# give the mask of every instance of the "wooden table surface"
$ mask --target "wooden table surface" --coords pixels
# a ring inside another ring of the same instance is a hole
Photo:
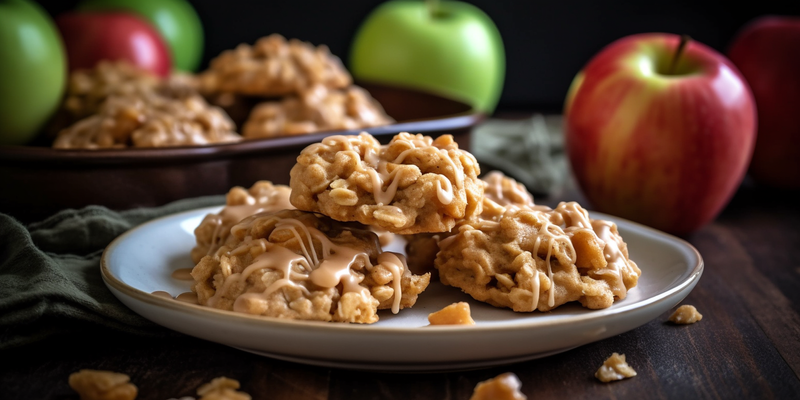
[[[0,353],[0,399],[78,399],[66,382],[69,374],[83,368],[111,370],[127,373],[139,388],[139,399],[166,399],[193,396],[200,385],[222,375],[239,380],[243,390],[257,399],[461,399],[468,400],[476,384],[505,372],[514,372],[522,382],[522,391],[531,399],[670,398],[693,399],[800,398],[800,199],[800,195],[763,189],[746,182],[716,221],[685,238],[704,256],[705,270],[700,282],[683,303],[695,305],[705,318],[695,325],[678,326],[667,323],[667,313],[632,331],[550,357],[510,365],[459,372],[415,374],[395,374],[315,367],[270,359],[187,336],[151,340],[107,331],[63,336],[33,345]],[[600,383],[592,374],[612,352],[624,353],[638,376],[609,384]],[[583,200],[577,190],[567,189],[536,201],[553,206],[562,200]]]

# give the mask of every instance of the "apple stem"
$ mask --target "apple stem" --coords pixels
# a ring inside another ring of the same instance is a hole
[[[426,0],[426,2],[428,6],[429,14],[431,18],[435,18],[438,16],[440,4],[440,0]]]
[[[683,34],[685,35],[681,35],[680,41],[673,56],[671,63],[668,70],[668,74],[670,75],[674,74],[678,63],[680,58],[686,47],[686,46],[691,39],[690,35]]]

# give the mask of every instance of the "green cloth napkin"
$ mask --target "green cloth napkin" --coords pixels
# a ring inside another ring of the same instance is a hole
[[[113,211],[101,206],[91,206],[78,210],[64,210],[42,221],[25,226],[10,216],[0,213],[0,350],[23,346],[54,335],[79,332],[102,328],[142,335],[157,336],[179,335],[143,318],[125,306],[107,289],[100,275],[99,261],[105,247],[120,234],[148,220],[179,212],[208,206],[225,204],[225,196],[208,196],[177,201],[160,207]]]

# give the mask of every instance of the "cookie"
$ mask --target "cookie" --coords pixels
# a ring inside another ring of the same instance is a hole
[[[376,234],[356,224],[343,224],[313,213],[296,210],[284,210],[271,213],[260,213],[247,218],[231,227],[231,239],[213,255],[205,256],[193,269],[191,274],[195,282],[191,290],[196,293],[199,304],[216,308],[251,314],[282,318],[356,323],[374,323],[379,319],[377,309],[390,309],[395,313],[404,308],[413,306],[418,296],[428,286],[430,275],[413,275],[406,266],[404,256],[388,252],[382,252]]]
[[[298,209],[318,212],[340,221],[357,221],[367,225],[374,225],[393,233],[404,234],[446,232],[453,228],[457,221],[480,213],[484,186],[477,177],[480,172],[477,160],[469,153],[460,149],[450,134],[435,138],[403,132],[395,136],[388,145],[382,145],[367,132],[358,135],[329,137],[304,149],[290,173],[291,201]]]

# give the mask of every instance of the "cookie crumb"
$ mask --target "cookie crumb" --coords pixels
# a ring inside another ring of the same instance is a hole
[[[683,305],[676,309],[675,312],[668,318],[672,323],[685,325],[686,324],[692,324],[700,321],[704,317],[697,310],[694,306],[690,305]]]
[[[240,383],[236,380],[225,377],[219,377],[214,379],[210,382],[203,385],[197,390],[197,395],[200,396],[200,400],[251,400],[251,396],[246,393],[237,391],[240,387]]]
[[[470,400],[527,400],[526,396],[520,392],[521,384],[520,380],[515,374],[508,372],[491,379],[478,383],[475,388]]]
[[[615,352],[605,360],[604,364],[599,368],[594,376],[602,382],[609,382],[632,377],[637,375],[636,371],[631,368],[626,362],[625,355],[621,355]]]
[[[449,305],[436,312],[429,314],[428,318],[430,325],[475,325],[475,321],[472,319],[469,304],[465,302],[458,302]]]
[[[130,382],[130,377],[124,374],[108,371],[84,369],[78,372],[71,374],[68,381],[71,388],[79,394],[81,400],[131,400],[135,399],[138,393],[137,387]]]

